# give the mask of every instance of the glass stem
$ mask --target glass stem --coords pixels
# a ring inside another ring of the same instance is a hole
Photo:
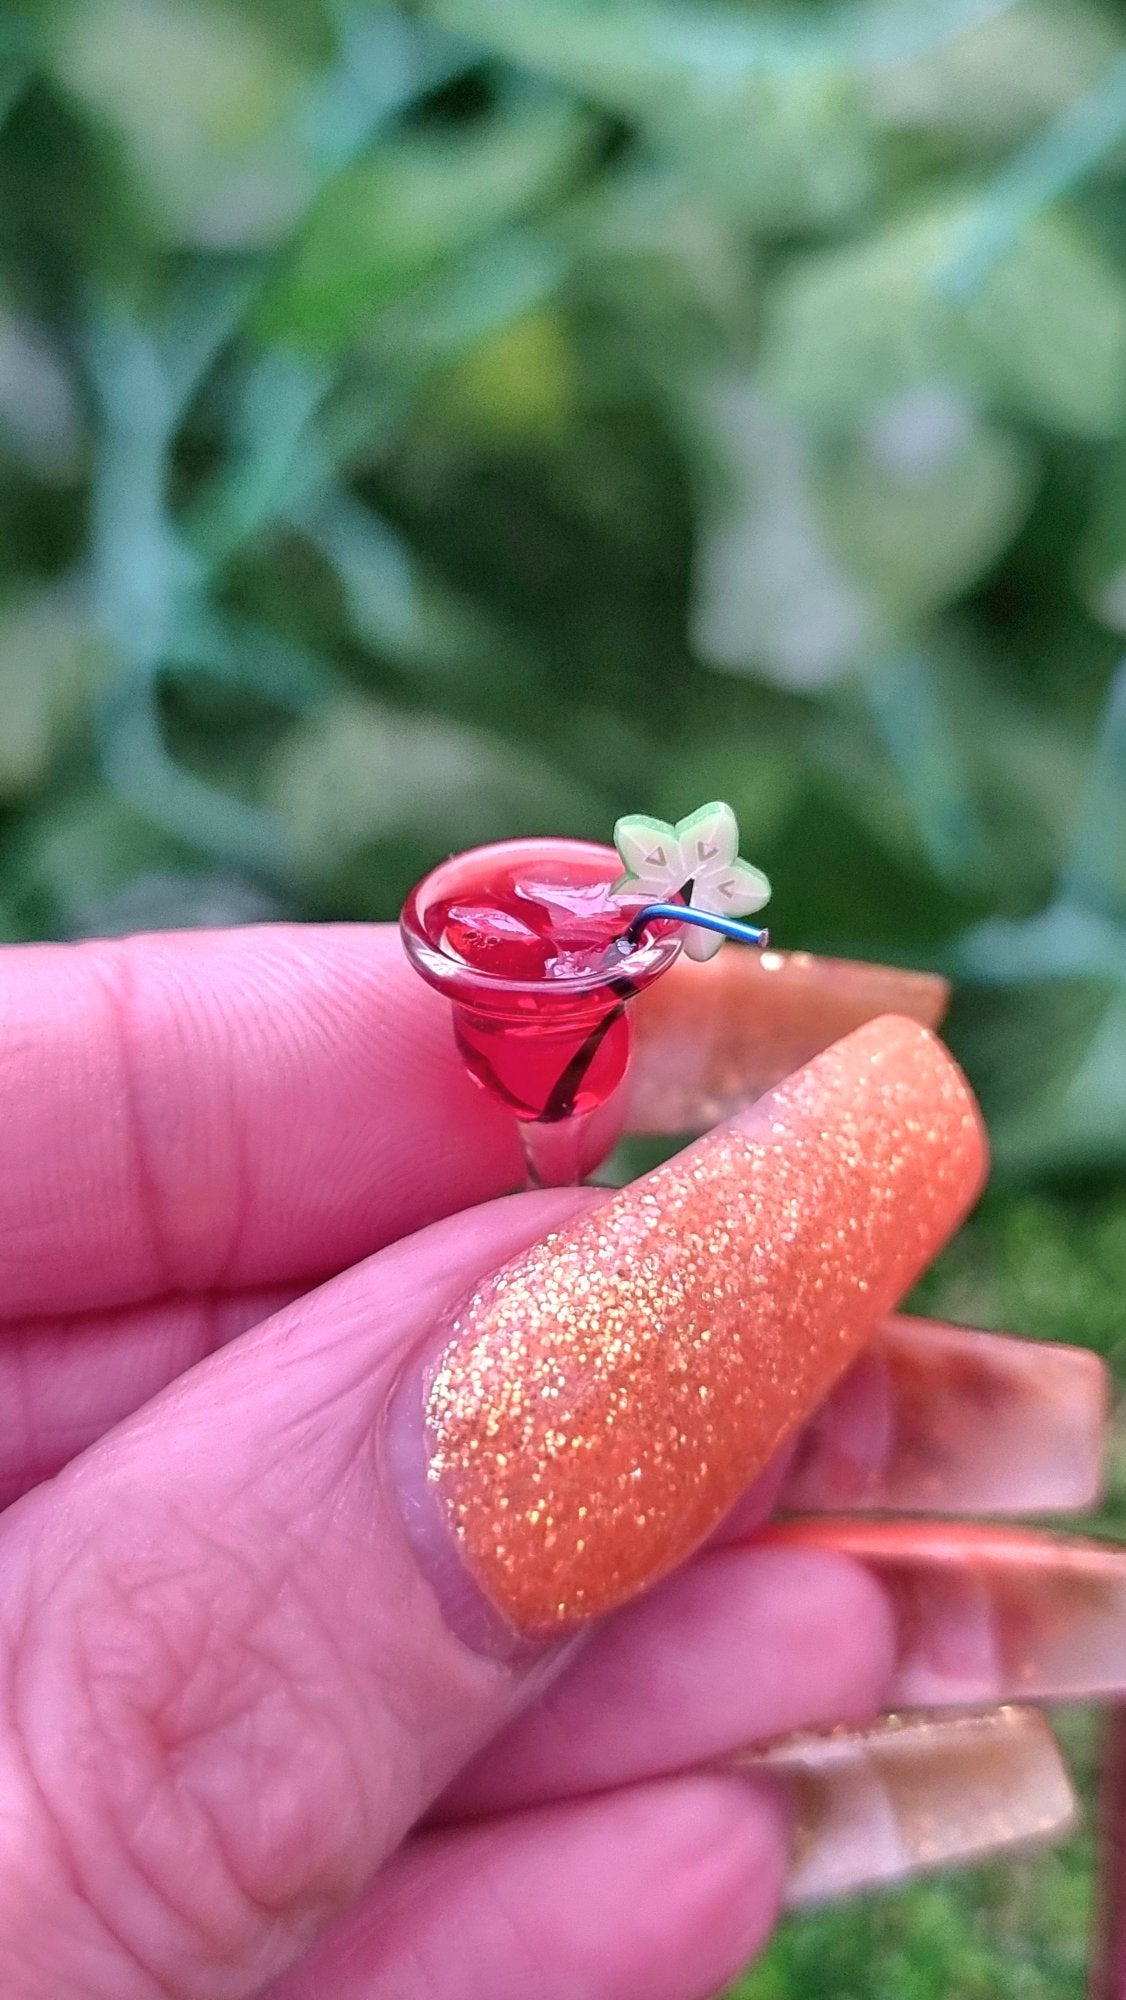
[[[590,1114],[574,1115],[552,1121],[523,1119],[517,1121],[525,1162],[527,1188],[532,1189],[580,1185],[584,1177],[581,1164],[582,1140]]]

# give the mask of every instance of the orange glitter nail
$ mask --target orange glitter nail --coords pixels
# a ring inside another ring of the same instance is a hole
[[[886,1016],[840,1041],[750,1109],[580,1221],[550,1236],[481,1287],[456,1319],[427,1386],[424,1412],[430,1478],[469,1570],[492,1603],[521,1631],[545,1635],[609,1611],[670,1570],[691,1552],[816,1404],[957,1225],[981,1184],[986,1153],[981,1123],[965,1080],[941,1044],[914,1022]]]

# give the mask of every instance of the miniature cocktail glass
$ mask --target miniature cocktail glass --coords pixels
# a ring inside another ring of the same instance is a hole
[[[629,927],[652,899],[640,885],[636,894],[610,893],[621,878],[621,859],[610,846],[558,837],[502,841],[458,855],[439,865],[410,893],[400,923],[407,954],[423,977],[452,1001],[455,1040],[474,1079],[515,1114],[531,1186],[569,1185],[581,1179],[582,1136],[589,1118],[610,1096],[625,1075],[629,1052],[628,1002],[670,964],[680,951],[682,928],[669,913]]]

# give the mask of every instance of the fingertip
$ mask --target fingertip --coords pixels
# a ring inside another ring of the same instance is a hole
[[[805,1716],[802,1727],[865,1722],[881,1711],[894,1675],[899,1643],[892,1600],[872,1571],[851,1557],[821,1550],[763,1550],[755,1552],[758,1591],[770,1591],[775,1599],[775,1621],[786,1636],[782,1650],[789,1661],[802,1663],[794,1678],[801,1691]]]
[[[896,1636],[891,1606],[882,1586],[858,1561],[829,1551],[743,1546],[710,1551],[600,1628],[566,1674],[460,1775],[442,1801],[440,1817],[447,1821],[527,1807],[538,1799],[573,1797],[709,1766],[797,1730],[867,1723],[885,1705],[895,1662]]]
[[[314,1282],[416,1229],[518,1185],[522,1174],[515,1122],[472,1082],[454,1046],[448,1004],[415,977],[389,925],[277,926],[27,948],[5,955],[0,974],[0,1112],[6,1137],[0,1169],[0,1266],[7,1317],[130,1304],[179,1291]]]
[[[761,1774],[717,1773],[678,1780],[666,1787],[671,1825],[667,1855],[654,1855],[649,1886],[654,1900],[668,1897],[670,1882],[677,1884],[670,1938],[647,1970],[646,1987],[622,1987],[619,2000],[633,2000],[640,1989],[650,1997],[716,1992],[728,1985],[762,1950],[778,1917],[784,1893],[793,1824],[792,1804],[783,1786]],[[679,1983],[661,1984],[661,1961],[668,1965],[670,1953],[679,1958]]]
[[[374,1993],[425,1993],[430,2000],[489,1994],[489,2000],[573,2000],[577,1994],[603,2000],[699,2000],[724,1988],[760,1950],[778,1914],[788,1867],[791,1812],[786,1788],[759,1770],[742,1773],[708,1772],[658,1781],[423,1836],[407,1844],[374,1882],[367,1896],[276,1992],[279,2000],[359,2000]]]

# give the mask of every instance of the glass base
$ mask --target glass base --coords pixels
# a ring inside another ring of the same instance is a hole
[[[525,1162],[527,1188],[532,1189],[580,1185],[584,1177],[582,1162],[582,1143],[590,1116],[579,1114],[551,1122],[525,1119],[517,1121]]]

